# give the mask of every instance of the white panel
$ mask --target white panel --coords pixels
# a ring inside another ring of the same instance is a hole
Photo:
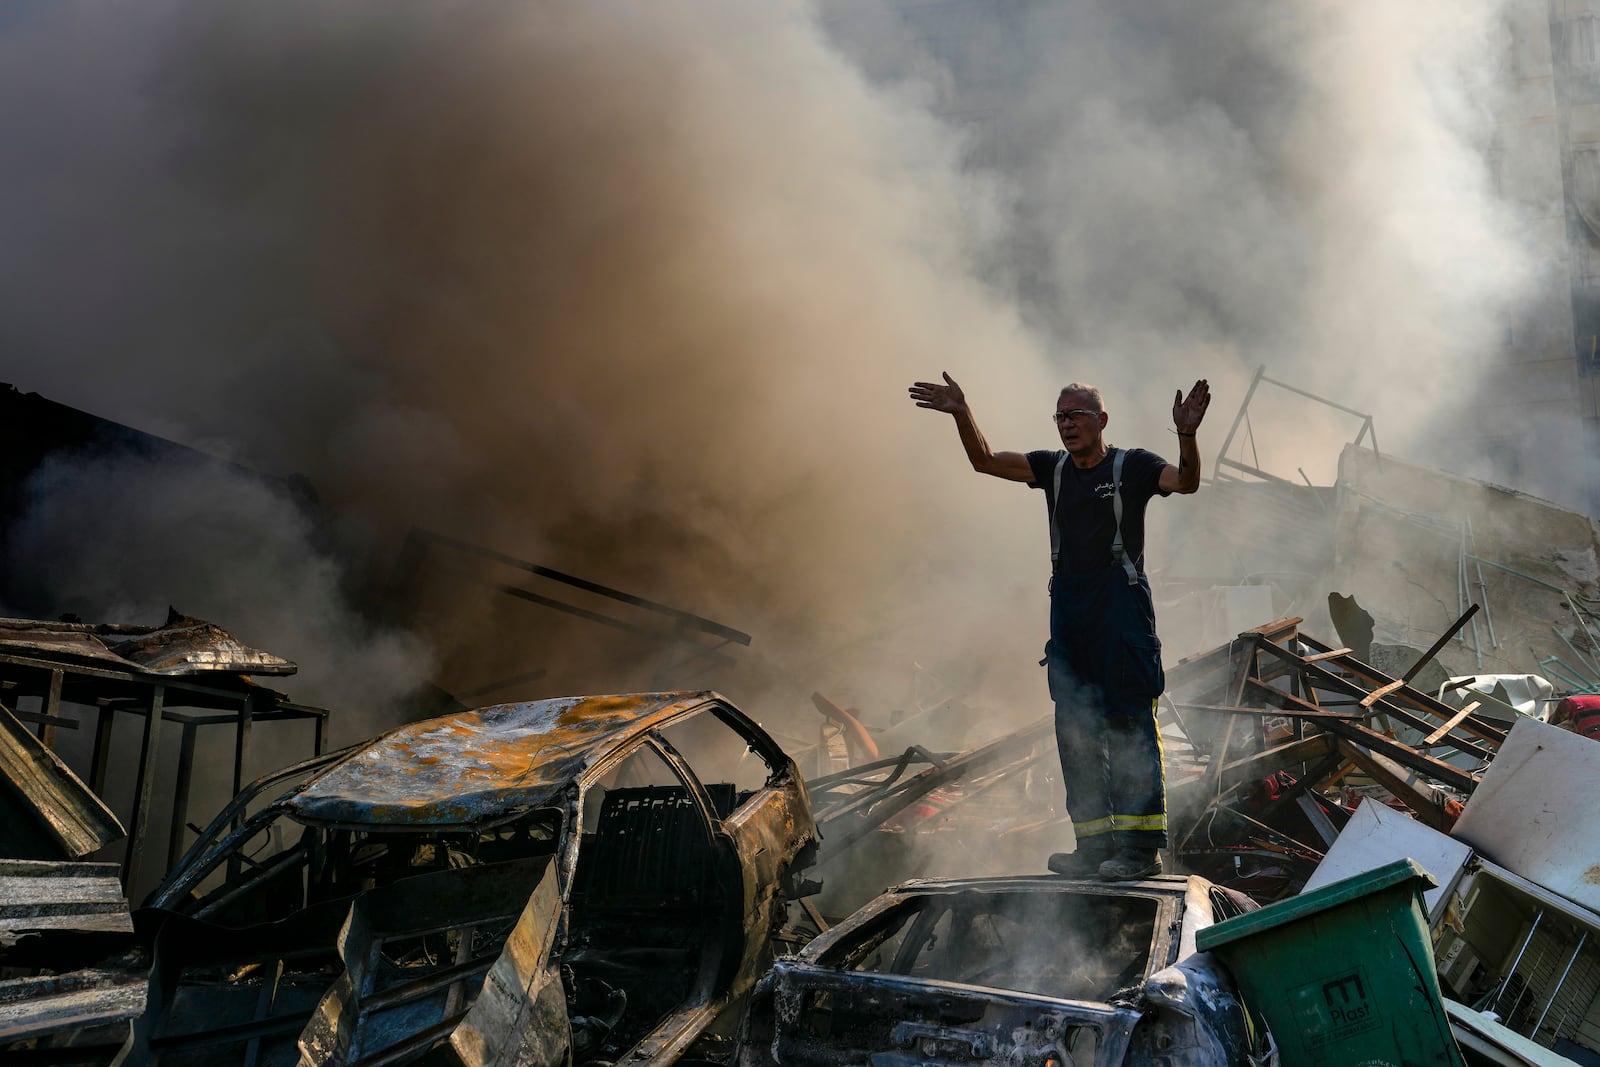
[[[1528,718],[1516,722],[1451,833],[1497,864],[1591,910],[1600,912],[1600,832],[1595,813],[1595,788],[1600,779],[1600,742]]]
[[[1343,879],[1372,870],[1399,859],[1411,858],[1439,883],[1423,895],[1430,920],[1457,873],[1468,861],[1472,851],[1469,846],[1429,827],[1402,813],[1369,798],[1363,801],[1301,892],[1306,893]]]

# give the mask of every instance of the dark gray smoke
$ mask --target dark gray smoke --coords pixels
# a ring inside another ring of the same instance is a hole
[[[718,683],[754,698],[773,686],[882,710],[904,700],[913,659],[980,664],[975,685],[1019,717],[1042,712],[1044,517],[1033,494],[968,474],[947,420],[909,407],[904,384],[946,368],[964,383],[994,444],[1023,450],[1055,443],[1047,415],[1058,382],[1089,379],[1106,389],[1116,442],[1161,448],[1172,388],[1213,379],[1212,442],[1257,362],[1410,427],[1419,385],[1463,387],[1527,274],[1507,213],[1491,195],[1481,153],[1501,32],[1495,3],[1427,3],[1384,12],[1303,0],[1265,12],[1249,4],[745,5],[717,0],[672,6],[278,0],[217,5],[165,0],[129,9],[66,1],[11,9],[0,47],[0,165],[13,177],[0,212],[1,335],[19,386],[317,485],[359,587],[376,588],[404,528],[421,523],[717,618],[757,636],[741,669]],[[472,612],[435,604],[435,651],[463,685],[523,666],[555,666],[548,683],[598,688],[627,672],[576,622],[521,631],[468,596]],[[283,568],[213,609],[224,626],[288,588],[328,588],[330,618],[353,618],[315,559]],[[74,594],[88,615],[121,609],[121,576]],[[1301,443],[1323,457],[1347,432],[1295,417]],[[288,655],[298,611],[284,631],[240,635]],[[126,570],[153,574],[164,557],[128,548]]]
[[[414,521],[712,616],[757,636],[733,686],[858,687],[881,707],[908,685],[913,657],[1009,647],[1031,668],[1033,620],[1017,610],[1023,574],[1032,593],[1037,569],[1011,546],[1038,542],[1038,529],[982,514],[990,489],[963,477],[953,439],[903,400],[905,383],[932,368],[970,369],[1000,410],[1025,399],[1044,430],[1044,374],[1027,332],[982,275],[997,246],[999,179],[962,173],[958,137],[906,101],[872,88],[825,41],[805,8],[754,11],[728,2],[670,11],[604,4],[570,8],[488,3],[247,3],[226,8],[176,1],[108,15],[89,5],[51,5],[18,17],[7,39],[7,167],[28,175],[4,208],[10,252],[4,316],[19,385],[270,471],[310,476],[349,555],[371,559],[367,585],[378,586],[400,534]],[[549,685],[625,685],[624,662],[605,674],[595,632],[564,619],[531,634],[497,626],[515,606],[464,621],[433,603],[433,615],[464,624],[430,636],[463,685],[528,665],[553,667]],[[122,577],[94,586],[62,540],[50,540],[85,615],[120,610]],[[240,606],[207,608],[225,625],[303,582],[290,578],[228,587]],[[165,554],[123,545],[129,572],[161,575]],[[58,529],[62,504],[40,497],[39,529]],[[277,631],[241,636],[292,655]],[[1011,512],[1036,520],[1025,494],[1010,493]]]

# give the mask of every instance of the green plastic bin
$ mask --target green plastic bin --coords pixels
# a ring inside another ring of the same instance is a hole
[[[1197,948],[1215,953],[1232,972],[1245,1001],[1264,1019],[1279,1049],[1283,1067],[1465,1067],[1443,1008],[1421,893],[1436,884],[1429,874],[1408,858],[1198,931]]]

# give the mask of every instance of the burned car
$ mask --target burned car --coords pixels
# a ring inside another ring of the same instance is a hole
[[[349,751],[265,778],[220,814],[139,915],[155,946],[150,1008],[135,1028],[134,1054],[173,1063],[393,1064],[415,1058],[474,1064],[663,1063],[677,1058],[729,1002],[749,989],[771,961],[769,936],[781,921],[792,876],[814,853],[816,837],[803,784],[791,760],[761,728],[714,693],[704,692],[554,699],[501,705],[411,724]]]
[[[1101,883],[1042,876],[911,882],[886,892],[792,957],[779,960],[753,994],[740,1030],[737,1067],[846,1067],[911,1067],[982,1064],[998,1067],[1212,1067],[1277,1064],[1270,1037],[1241,1003],[1229,974],[1208,955],[1195,952],[1196,930],[1257,907],[1250,899],[1197,877],[1163,877],[1139,882]]]

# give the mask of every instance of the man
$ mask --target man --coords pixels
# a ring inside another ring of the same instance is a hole
[[[1077,851],[1051,855],[1048,866],[1057,873],[1119,881],[1161,872],[1160,849],[1167,845],[1163,767],[1155,705],[1165,683],[1150,590],[1143,568],[1144,510],[1151,496],[1196,492],[1202,470],[1195,436],[1211,398],[1206,380],[1198,381],[1186,398],[1177,391],[1172,412],[1180,458],[1176,467],[1149,451],[1108,447],[1103,436],[1109,421],[1099,390],[1077,382],[1062,389],[1053,416],[1065,451],[993,452],[980,432],[959,385],[946,373],[943,384],[917,381],[908,392],[918,407],[951,413],[969,460],[977,472],[1043,489],[1049,511],[1053,570],[1050,586],[1050,640],[1045,649],[1049,691],[1055,704],[1057,737]]]

